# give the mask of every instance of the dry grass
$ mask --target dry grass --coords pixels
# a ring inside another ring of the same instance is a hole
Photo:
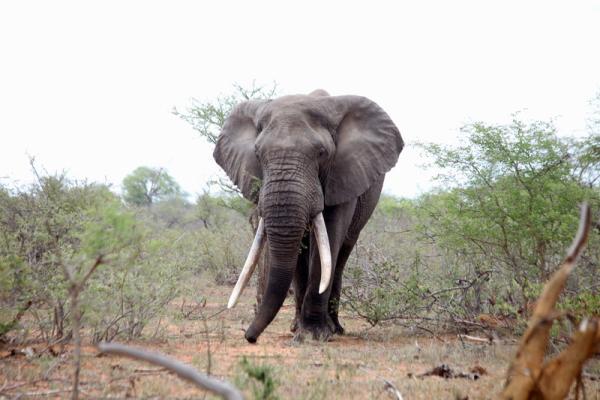
[[[282,399],[316,399],[327,398],[392,399],[392,395],[384,389],[384,379],[393,383],[406,399],[461,398],[478,399],[495,398],[501,390],[507,367],[516,349],[516,343],[490,345],[474,343],[462,343],[453,337],[433,338],[412,336],[396,327],[369,328],[358,320],[341,316],[349,335],[335,338],[329,343],[308,342],[300,344],[293,343],[289,327],[293,314],[293,304],[288,301],[277,317],[255,345],[248,344],[243,337],[243,332],[253,315],[253,292],[248,289],[235,309],[221,313],[208,321],[209,335],[204,333],[204,323],[200,320],[172,319],[161,341],[143,341],[131,344],[162,352],[192,365],[204,372],[208,369],[207,349],[210,344],[212,374],[237,382],[241,375],[240,359],[245,356],[254,364],[272,366],[278,383],[277,394]],[[95,347],[87,346],[82,349],[82,398],[188,398],[199,395],[197,389],[162,370],[131,360],[110,356],[98,357]],[[70,348],[65,348],[63,355],[53,356],[46,352],[40,356],[9,355],[13,347],[2,349],[0,363],[0,386],[4,384],[0,397],[13,398],[20,397],[66,398],[70,392],[51,392],[70,388],[72,370]],[[466,371],[477,365],[489,372],[478,380],[409,377],[408,373],[419,374],[441,363],[449,364],[455,370]],[[222,309],[226,303],[231,288],[210,285],[198,289],[209,300],[203,312],[210,315]],[[585,380],[588,399],[600,399],[600,382]],[[589,363],[588,370],[597,375],[600,371],[600,362],[596,359]],[[179,304],[172,304],[173,315],[179,314]],[[45,346],[33,344],[33,348],[38,352]]]

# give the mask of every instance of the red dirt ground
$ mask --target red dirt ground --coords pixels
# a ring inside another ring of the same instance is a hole
[[[160,340],[142,340],[129,344],[164,353],[206,372],[209,367],[209,352],[211,374],[234,382],[243,388],[247,398],[252,398],[252,387],[239,363],[244,356],[253,364],[270,366],[277,385],[275,394],[282,399],[319,399],[323,398],[346,399],[394,399],[393,395],[385,389],[385,380],[391,382],[406,399],[460,398],[477,399],[494,398],[502,388],[506,369],[515,349],[515,343],[490,345],[473,343],[463,344],[454,337],[432,338],[412,335],[396,327],[369,328],[362,321],[341,315],[348,334],[325,343],[310,341],[294,343],[289,328],[293,315],[293,305],[288,301],[275,320],[253,346],[243,339],[243,331],[253,316],[253,290],[248,289],[235,309],[223,312],[208,321],[208,336],[201,320],[172,319]],[[81,398],[187,398],[203,396],[202,392],[167,372],[151,365],[114,356],[99,356],[95,347],[87,344],[83,349]],[[48,351],[39,354],[45,347],[42,343],[19,347],[5,346],[0,353],[0,398],[69,398],[72,369],[70,358],[71,347],[53,346],[54,356]],[[487,373],[477,380],[459,379],[445,379],[437,377],[418,378],[414,376],[443,363],[458,371],[467,372],[475,367],[482,367]],[[211,286],[201,289],[208,302],[203,311],[204,315],[210,315],[224,308],[231,288]],[[587,399],[600,399],[600,381],[585,380]],[[600,361],[596,360],[589,367],[598,373]],[[27,347],[35,354],[31,358],[21,353]],[[172,305],[174,315],[179,313],[180,303]]]

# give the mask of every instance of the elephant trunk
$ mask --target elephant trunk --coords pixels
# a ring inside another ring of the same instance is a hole
[[[266,171],[260,198],[260,207],[268,242],[270,267],[265,294],[253,321],[247,330],[245,336],[249,342],[254,343],[262,332],[274,318],[284,301],[291,284],[299,253],[301,241],[311,216],[321,211],[315,207],[317,192],[320,186],[316,177],[307,170],[303,169],[304,163],[298,163],[297,156],[289,155],[279,157],[278,162],[268,163],[271,167]]]

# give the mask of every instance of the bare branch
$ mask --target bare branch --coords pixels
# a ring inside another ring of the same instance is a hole
[[[80,291],[84,287],[87,281],[96,269],[100,264],[106,263],[104,259],[103,260],[103,255],[99,255],[92,266],[78,284]]]
[[[591,222],[591,212],[589,206],[585,202],[581,207],[580,223],[579,224],[578,231],[570,248],[569,248],[565,262],[574,263],[577,259],[585,247],[588,239]]]
[[[70,389],[56,389],[52,390],[37,392],[29,392],[19,393],[15,396],[18,398],[25,397],[30,397],[37,398],[45,396],[54,396],[60,393],[65,393],[71,391]]]
[[[232,400],[241,400],[243,397],[239,390],[229,383],[225,381],[221,381],[211,377],[201,374],[193,368],[180,362],[157,353],[150,352],[124,345],[115,343],[100,343],[97,347],[102,353],[114,354],[131,358],[148,362],[155,365],[163,367],[176,374],[181,378],[190,382],[203,389],[205,389],[220,396],[225,399]]]
[[[585,319],[573,336],[571,344],[566,348],[557,356],[545,364],[538,384],[541,391],[545,398],[549,399],[556,398],[566,398],[574,381],[580,376],[584,364],[594,353],[594,349],[597,342],[596,335],[599,331],[598,329],[599,321],[593,319],[589,320]]]
[[[394,396],[396,400],[403,400],[403,397],[399,390],[389,381],[387,379],[383,379],[384,384],[384,388],[390,392]]]
[[[467,335],[460,335],[459,333],[458,337],[462,340],[462,339],[469,340],[475,342],[488,344],[492,344],[495,342],[493,338],[485,338]]]
[[[551,329],[553,322],[556,317],[555,306],[568,277],[587,242],[591,221],[591,213],[587,204],[583,204],[581,208],[581,217],[578,231],[563,263],[546,284],[538,300],[527,329],[521,340],[517,353],[509,369],[505,388],[502,394],[502,398],[509,399],[526,399],[535,393],[547,399],[556,399],[563,398],[567,395],[574,380],[580,376],[582,366],[587,359],[592,356],[595,348],[600,345],[600,333],[597,320],[585,320],[573,337],[570,346],[553,359],[544,363],[545,355]]]

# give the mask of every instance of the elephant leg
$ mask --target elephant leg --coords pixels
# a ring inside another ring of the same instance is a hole
[[[329,321],[330,327],[335,334],[344,334],[344,327],[340,324],[338,314],[341,290],[342,288],[342,276],[345,265],[354,247],[356,240],[345,242],[341,247],[335,269],[335,273],[330,295],[328,312],[329,316]]]
[[[306,333],[310,333],[315,340],[327,340],[334,332],[328,322],[328,308],[332,285],[322,294],[318,293],[320,278],[320,259],[314,236],[311,234],[311,242],[309,250],[309,266],[308,283],[301,309],[299,329],[296,334],[296,339],[301,340]],[[323,213],[330,243],[332,265],[336,266],[339,252],[345,239],[354,214],[357,199],[343,204],[331,207],[326,207]],[[337,276],[335,270],[333,276]]]
[[[306,234],[303,238],[301,244],[301,252],[298,258],[297,268],[294,272],[293,283],[295,302],[295,316],[290,328],[291,332],[296,332],[298,328],[301,312],[303,300],[307,289],[308,283],[309,258],[310,254],[309,250],[310,242],[310,235]]]
[[[338,315],[342,285],[342,278],[344,268],[359,237],[360,233],[368,221],[376,207],[383,186],[384,176],[382,176],[362,195],[358,198],[351,223],[346,234],[346,238],[338,254],[329,302],[329,319],[333,332],[339,334],[344,334],[344,329],[340,323]]]

